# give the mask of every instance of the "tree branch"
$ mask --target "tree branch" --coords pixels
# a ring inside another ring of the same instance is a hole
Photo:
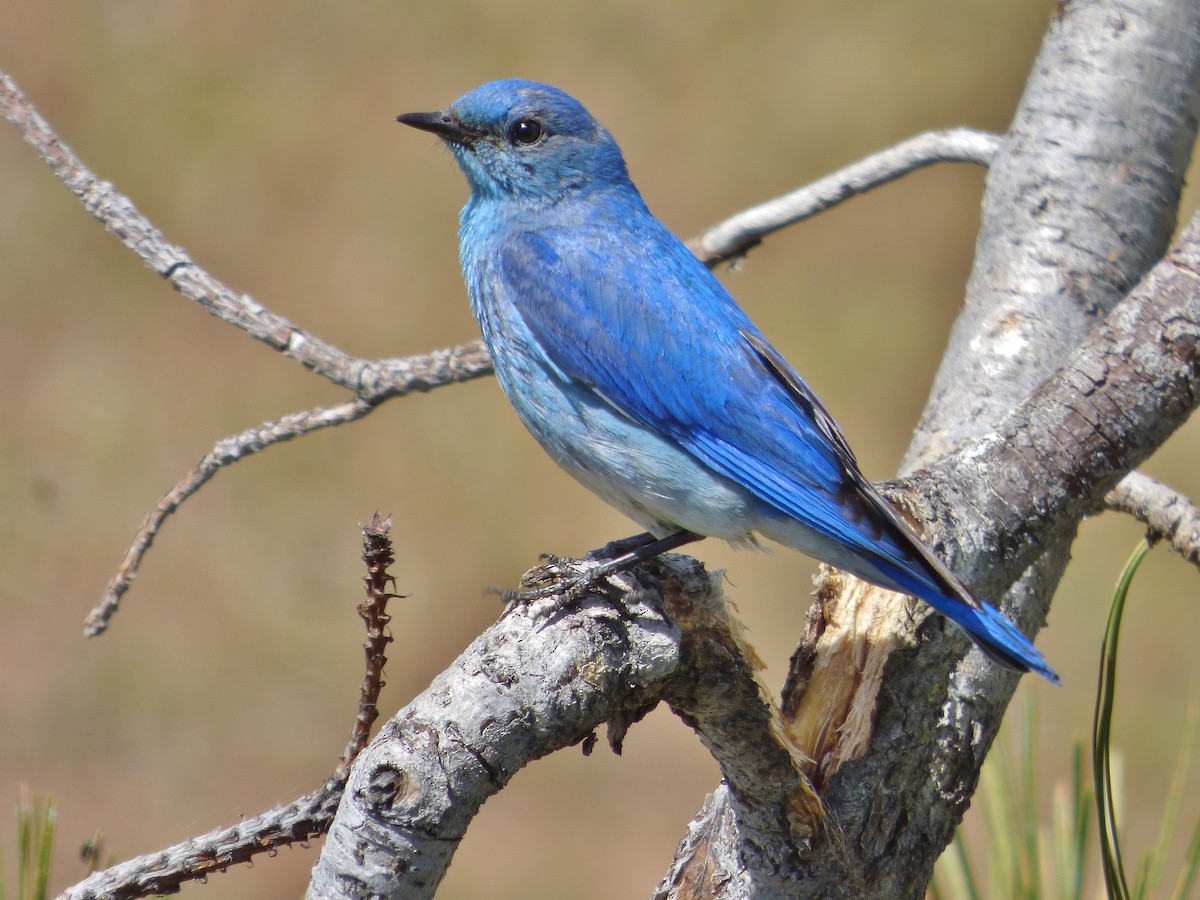
[[[100,602],[89,614],[85,622],[85,636],[97,636],[107,629],[110,619],[118,610],[121,599],[136,577],[144,554],[149,550],[163,523],[185,501],[213,477],[221,468],[273,445],[319,429],[356,420],[368,414],[378,404],[360,399],[348,403],[299,412],[220,440],[208,454],[159,500],[138,529],[134,539],[117,571],[109,583]]]
[[[386,633],[388,600],[399,596],[386,590],[394,580],[386,569],[395,561],[388,535],[391,520],[381,521],[376,513],[369,526],[363,528],[366,600],[357,607],[367,629],[366,663],[357,712],[350,739],[333,772],[321,788],[289,804],[275,808],[227,828],[218,829],[157,852],[144,855],[97,872],[62,893],[58,900],[124,900],[176,892],[184,882],[197,880],[287,844],[302,842],[327,832],[355,760],[368,743],[370,727],[377,715],[377,701],[383,685],[382,672],[387,661],[383,651],[391,639]]]
[[[757,678],[757,659],[742,639],[742,627],[731,615],[716,578],[690,557],[669,554],[611,580],[606,589],[535,623],[528,610],[517,606],[474,642],[432,685],[387,724],[358,763],[312,877],[309,897],[432,896],[471,818],[487,797],[501,789],[522,766],[553,751],[579,743],[589,753],[598,726],[607,721],[610,745],[619,753],[627,729],[663,699],[696,730],[719,763],[739,825],[766,862],[794,875],[798,859],[795,847],[810,840],[820,822],[820,803],[800,771],[807,762],[795,753],[768,692]],[[553,573],[545,566],[527,573],[524,584],[535,584]],[[557,560],[554,567],[578,567],[580,561]]]
[[[593,730],[606,720],[634,721],[657,703],[656,685],[679,665],[678,631],[664,617],[651,590],[638,589],[627,579],[628,605],[622,609],[598,594],[584,595],[577,608],[537,625],[523,608],[515,608],[473,642],[428,689],[392,718],[358,760],[312,876],[309,898],[379,896],[430,897],[434,893],[472,817],[487,797],[503,788],[522,766],[553,751],[582,742],[588,750]]]
[[[425,390],[446,382],[424,381],[417,387],[402,384],[407,372],[423,368],[427,380],[435,369],[425,357],[374,362],[350,356],[262,306],[252,296],[235,292],[192,261],[184,249],[171,243],[123,194],[91,172],[50,127],[7,74],[0,72],[0,115],[16,127],[56,175],[104,227],[180,293],[226,323],[231,324],[308,369],[372,402],[414,389]],[[464,380],[491,372],[489,359],[479,360],[479,342],[471,342],[446,353],[461,361],[451,380]],[[473,368],[460,364],[475,357]]]
[[[987,167],[1001,147],[1002,139],[997,135],[965,128],[925,132],[843,168],[811,184],[738,213],[688,241],[688,246],[701,261],[710,266],[743,256],[766,236],[835,206],[846,200],[894,180],[913,171],[938,162],[968,162]]]
[[[92,637],[103,633],[137,575],[141,562],[167,518],[223,468],[270,447],[327,427],[345,424],[365,417],[386,399],[472,379],[491,371],[490,357],[480,340],[414,357],[382,360],[363,369],[365,393],[346,403],[294,413],[219,440],[211,451],[159,500],[140,526],[117,571],[109,582],[101,599],[85,620],[85,636]]]
[[[1065,6],[1065,15],[1052,20],[1003,147],[987,175],[979,240],[963,309],[954,326],[919,427],[901,467],[902,474],[934,461],[951,449],[977,440],[1052,373],[1167,249],[1175,229],[1178,204],[1196,135],[1197,89],[1196,6],[1184,0],[1157,0],[1145,4],[1109,0]]]
[[[988,595],[999,591],[1010,576],[1035,560],[1048,541],[1073,530],[1083,516],[1102,510],[1107,495],[1128,472],[1146,459],[1187,419],[1200,401],[1200,214],[1191,221],[1169,253],[1055,374],[968,453],[956,454],[912,480],[944,522],[985,517],[993,523],[984,533],[964,533],[959,543],[960,565],[978,574],[975,581]]]
[[[1104,497],[1107,508],[1129,514],[1146,525],[1148,539],[1153,542],[1163,540],[1187,561],[1200,568],[1200,511],[1186,496],[1155,480],[1138,472],[1130,472]]]
[[[1131,392],[1107,406],[1097,406],[1117,385],[1083,377],[1029,397],[1159,257],[1169,237],[1200,110],[1200,9],[1186,0],[1152,2],[1071,4],[1053,21],[1012,127],[988,175],[980,239],[967,299],[903,471],[930,466],[954,448],[960,452],[895,486],[931,540],[960,576],[985,599],[1008,595],[1005,608],[1028,626],[1042,621],[1081,514],[1096,509],[1110,486],[1180,423],[1194,404],[1187,372],[1190,350],[1189,313],[1174,321],[1187,296],[1162,297],[1161,344],[1127,344],[1139,368],[1151,355],[1166,368],[1153,384],[1166,390],[1148,435],[1120,434],[1136,445],[1127,452],[1100,439],[1089,458],[1063,441],[1085,428],[1070,406],[1071,390],[1087,389],[1088,427],[1096,426],[1100,412],[1123,419]],[[924,643],[921,653],[892,652],[883,678],[862,698],[838,699],[846,710],[866,707],[874,725],[867,752],[833,775],[822,798],[836,827],[822,833],[807,861],[808,874],[791,895],[805,897],[889,897],[919,895],[964,810],[1016,679],[982,663],[977,652],[961,659],[965,643],[940,617],[908,616],[871,589],[865,602],[878,605],[886,623],[873,628],[872,642]],[[692,830],[735,843],[713,846],[703,865],[720,897],[745,897],[743,883],[759,874],[742,867],[736,834],[717,828],[730,818],[718,795]],[[832,598],[809,615],[818,642],[798,649],[793,684],[814,691],[813,660],[850,637],[836,623],[858,621],[859,615],[831,615]],[[1061,439],[1040,453],[999,454],[1011,443],[1036,447],[1038,428],[1054,429]],[[840,729],[836,710],[805,710],[788,692],[783,706],[825,719],[825,729]],[[1049,471],[1039,467],[1050,451],[1067,456]],[[1004,418],[1026,399],[1025,421]],[[1155,329],[1145,322],[1140,336],[1153,342]],[[1036,538],[1021,518],[1032,516]],[[1138,298],[1157,294],[1150,286]]]

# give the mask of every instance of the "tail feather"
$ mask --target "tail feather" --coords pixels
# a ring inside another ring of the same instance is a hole
[[[836,512],[825,511],[836,528],[823,529],[820,514],[815,518],[817,530],[825,532],[831,553],[823,559],[873,582],[921,598],[962,628],[991,659],[1014,670],[1036,672],[1057,685],[1061,681],[1029,639],[1008,619],[973,596],[943,562],[929,550],[887,500],[862,476],[852,451],[839,428],[811,390],[778,353],[757,333],[742,327],[741,334],[747,346],[792,399],[796,407],[817,430],[811,437],[834,454],[846,479],[836,496]],[[759,496],[796,518],[801,518],[766,493]]]
[[[1056,685],[1061,684],[1060,679],[1028,637],[1011,621],[994,608],[975,597],[936,555],[921,541],[888,501],[860,474],[858,484],[860,492],[902,538],[902,546],[912,551],[913,559],[903,564],[893,560],[875,562],[881,569],[889,570],[900,589],[923,600],[960,627],[985,654],[995,662],[1020,672],[1035,672]]]
[[[1040,652],[1016,625],[988,604],[980,603],[978,607],[968,606],[958,597],[949,598],[936,596],[921,597],[963,630],[990,659],[1013,670],[1035,672],[1057,685],[1061,683],[1058,675],[1046,662]]]

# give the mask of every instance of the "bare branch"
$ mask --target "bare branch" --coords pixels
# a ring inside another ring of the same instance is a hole
[[[21,132],[55,174],[99,221],[153,270],[168,280],[178,291],[224,321],[234,325],[305,366],[352,390],[356,388],[360,366],[343,352],[300,330],[286,319],[262,307],[248,295],[238,294],[194,264],[182,248],[167,241],[163,234],[138,212],[130,200],[89,170],[41,117],[7,74],[0,72],[0,113]]]
[[[388,590],[389,586],[394,588],[395,580],[388,570],[395,560],[389,533],[391,525],[390,517],[382,521],[376,512],[369,525],[362,529],[364,544],[363,560],[367,567],[367,575],[363,578],[368,598],[356,608],[366,627],[367,637],[364,647],[366,666],[354,728],[349,742],[342,754],[331,780],[337,780],[344,784],[353,762],[369,742],[370,730],[378,716],[378,698],[384,684],[382,674],[387,661],[385,651],[392,638],[386,629],[391,617],[386,612],[388,600],[404,596]]]
[[[1164,540],[1172,550],[1200,569],[1200,510],[1183,494],[1139,472],[1130,472],[1105,496],[1105,505],[1110,509],[1127,513],[1146,525],[1148,537],[1151,541]]]
[[[766,236],[826,210],[844,201],[923,167],[940,162],[968,162],[987,167],[1002,145],[1002,138],[994,134],[963,128],[923,133],[841,169],[811,184],[736,214],[688,241],[688,246],[698,258],[710,267],[745,254]]]
[[[611,746],[619,752],[626,730],[664,699],[712,750],[730,787],[742,835],[763,853],[755,868],[779,870],[776,883],[784,884],[796,874],[796,852],[774,857],[774,848],[792,848],[809,840],[820,824],[820,803],[800,771],[806,761],[795,752],[769,694],[757,679],[757,659],[741,638],[741,625],[729,615],[719,582],[692,558],[670,554],[609,580],[605,597],[595,592],[535,623],[528,609],[517,605],[482,635],[426,691],[392,719],[358,761],[310,884],[309,897],[432,896],[476,810],[524,765],[555,750],[578,743],[589,753],[593,730],[607,721]],[[559,560],[528,573],[522,583],[532,586],[566,568],[583,572],[578,561]]]
[[[1006,139],[987,176],[979,237],[964,305],[954,325],[920,425],[899,469],[903,475],[981,437],[1053,372],[1171,245],[1189,158],[1196,140],[1196,5],[1188,0],[1107,1],[1100,4],[1063,5],[1064,15],[1052,19]]]
[[[558,749],[580,743],[589,748],[593,730],[606,720],[634,721],[656,704],[655,686],[679,665],[678,631],[665,619],[651,591],[635,588],[623,607],[595,593],[585,595],[575,608],[534,624],[526,608],[516,607],[480,636],[420,695],[388,722],[357,761],[312,877],[307,896],[325,898],[375,896],[430,897],[438,886],[469,823],[485,799],[501,789],[523,765]]]
[[[722,783],[713,793],[707,796],[701,809],[690,824],[677,849],[668,871],[652,896],[652,900],[708,900],[719,897],[746,898],[771,895],[762,893],[740,859],[737,819],[728,787]],[[778,896],[787,896],[787,891],[780,891]]]
[[[120,601],[136,577],[143,557],[151,546],[165,520],[189,497],[202,487],[223,467],[271,446],[320,429],[353,421],[365,416],[378,405],[377,401],[356,399],[347,403],[298,412],[223,439],[179,482],[161,498],[142,523],[118,570],[109,583],[101,601],[88,616],[85,623],[85,635],[91,637],[103,633],[119,607]]]
[[[357,607],[367,629],[366,666],[355,720],[350,739],[333,772],[321,788],[289,804],[272,809],[229,828],[219,829],[151,854],[144,855],[97,872],[60,895],[60,900],[123,900],[175,892],[184,883],[250,860],[253,856],[324,834],[329,829],[355,759],[368,743],[370,727],[377,715],[377,705],[386,658],[383,652],[391,638],[386,634],[388,600],[400,596],[386,590],[394,580],[386,569],[395,561],[388,533],[391,520],[381,521],[377,513],[363,530],[367,600]]]
[[[473,341],[455,347],[413,357],[383,359],[363,370],[364,390],[360,397],[346,403],[294,413],[223,439],[158,502],[140,526],[117,571],[106,588],[103,597],[85,620],[85,635],[91,637],[103,633],[137,575],[141,561],[167,518],[223,468],[269,447],[324,428],[356,421],[373,411],[383,400],[475,378],[492,371],[490,359],[481,341]]]
[[[664,686],[662,696],[680,718],[692,727],[721,767],[723,782],[728,786],[736,805],[738,825],[746,842],[765,857],[751,863],[759,870],[786,871],[795,869],[791,852],[780,858],[771,848],[807,847],[819,829],[824,815],[820,799],[806,773],[813,771],[813,761],[801,751],[773,699],[773,692],[759,680],[760,661],[745,639],[743,623],[737,620],[699,563],[687,556],[672,557],[670,569],[651,562],[645,569],[661,576],[669,619],[682,630],[680,667]]]
[[[219,829],[153,853],[144,855],[96,872],[59,895],[59,900],[131,900],[135,898],[176,892],[184,882],[197,880],[280,846],[305,841],[324,833],[332,819],[344,787],[344,778],[340,781],[331,780],[319,790],[285,806],[280,806],[227,828]]]
[[[978,573],[974,583],[991,597],[1003,590],[1006,578],[1033,562],[1049,540],[1072,533],[1083,516],[1102,510],[1110,491],[1169,437],[1200,404],[1200,218],[1197,214],[1183,231],[1174,247],[1052,376],[969,452],[956,454],[914,479],[943,517],[986,517],[992,524],[986,533],[966,533],[960,547],[967,570]]]
[[[350,356],[262,306],[252,296],[236,292],[194,263],[183,248],[172,243],[110,183],[99,178],[61,140],[6,73],[0,72],[0,114],[16,127],[61,181],[80,199],[86,209],[151,269],[166,279],[176,290],[221,320],[240,329],[316,373],[370,401],[482,375],[492,371],[485,351],[481,358],[479,341],[472,341],[451,350],[407,359],[372,361]],[[447,368],[448,359],[457,363]]]
[[[411,356],[376,360],[363,367],[359,376],[358,396],[375,402],[419,392],[423,393],[439,387],[472,380],[489,374],[493,371],[490,356],[481,339],[475,339],[452,347]]]

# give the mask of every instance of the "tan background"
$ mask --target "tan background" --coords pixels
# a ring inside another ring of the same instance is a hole
[[[61,832],[54,887],[80,877],[75,849],[97,827],[123,859],[294,798],[323,780],[347,736],[360,672],[358,525],[378,510],[396,517],[399,591],[384,713],[404,705],[498,613],[484,585],[512,585],[542,550],[576,554],[634,529],[558,471],[527,437],[490,379],[392,403],[360,424],[288,444],[221,474],[167,526],[109,635],[87,643],[80,627],[145,511],[219,436],[344,395],[182,300],[93,222],[6,125],[0,133],[0,824],[23,783],[59,799]],[[534,76],[575,92],[617,136],[650,206],[682,236],[924,129],[962,124],[1004,129],[1052,8],[1048,2],[696,3],[401,3],[89,2],[0,0],[0,60],[69,144],[215,275],[347,351],[364,356],[401,355],[453,344],[476,334],[457,270],[454,230],[466,185],[436,141],[393,124],[397,112],[439,108],[485,79]],[[945,165],[910,177],[773,239],[723,280],[839,417],[869,476],[891,475],[921,406],[970,266],[982,172]],[[628,736],[625,757],[565,751],[522,772],[475,822],[444,885],[442,897],[646,896],[717,772],[684,726],[660,710]],[[1133,847],[1152,836],[1189,696],[1197,695],[1200,575],[1160,550],[1135,588],[1118,713],[1118,740],[1126,753]],[[1089,731],[1096,659],[1109,589],[1140,528],[1111,516],[1087,524],[1040,646],[1064,677],[1063,690],[1026,678],[1039,712],[1037,747],[1044,789],[1067,770],[1069,739]],[[810,562],[791,552],[755,556],[706,542],[696,554],[722,568],[776,685],[805,608]],[[184,891],[184,896],[287,897],[301,893],[316,850],[295,848]],[[1193,423],[1146,468],[1196,497],[1199,430]],[[11,859],[12,827],[0,825],[0,849]]]

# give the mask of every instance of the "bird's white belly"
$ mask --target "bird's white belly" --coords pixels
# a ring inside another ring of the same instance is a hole
[[[525,426],[548,453],[563,468],[593,492],[658,537],[683,529],[741,544],[753,543],[752,533],[761,514],[761,502],[728,479],[710,470],[667,438],[652,433],[615,409],[589,388],[534,370],[544,364],[503,341],[493,343],[492,354],[508,354],[507,365],[496,367],[500,383]]]

